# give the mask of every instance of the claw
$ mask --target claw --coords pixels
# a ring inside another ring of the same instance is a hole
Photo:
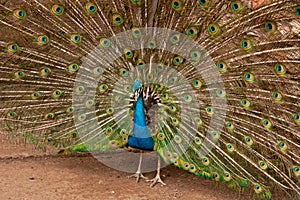
[[[151,187],[152,187],[158,183],[161,183],[162,185],[166,185],[161,179],[159,174],[158,174],[155,176],[156,177],[150,180],[145,180],[148,182],[152,182],[150,186]]]
[[[143,175],[142,173],[137,172],[134,174],[127,177],[130,178],[136,178],[136,183],[138,183],[139,182],[140,178],[145,180],[148,181],[148,178]]]

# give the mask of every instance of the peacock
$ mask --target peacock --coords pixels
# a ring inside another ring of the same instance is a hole
[[[1,1],[0,8],[0,100],[0,118],[1,132],[9,133],[13,137],[22,137],[42,150],[53,149],[65,153],[83,151],[95,153],[120,151],[130,157],[139,156],[139,166],[134,166],[136,180],[145,179],[153,185],[158,184],[166,185],[160,177],[160,167],[170,164],[203,178],[208,178],[215,182],[225,182],[232,190],[251,186],[254,198],[272,199],[271,191],[278,189],[285,191],[292,200],[300,198],[300,3],[296,0],[112,0],[44,0],[24,0],[20,1]],[[142,174],[141,164],[145,155],[155,155],[157,174],[151,181]],[[120,165],[116,158],[112,164],[124,170],[133,166]]]

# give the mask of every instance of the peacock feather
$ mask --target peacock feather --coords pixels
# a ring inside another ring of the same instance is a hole
[[[46,1],[24,0],[0,2],[0,99],[0,118],[3,131],[15,136],[24,137],[43,150],[50,146],[71,151],[104,151],[129,147],[141,150],[158,152],[163,161],[201,177],[209,178],[216,182],[226,182],[230,188],[252,187],[254,196],[271,199],[271,190],[279,188],[287,192],[290,198],[298,198],[300,194],[299,178],[300,159],[300,5],[298,0],[267,0],[263,1],[239,0],[97,0],[50,0]]]

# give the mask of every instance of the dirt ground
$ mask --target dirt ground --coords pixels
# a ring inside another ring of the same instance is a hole
[[[13,199],[26,199],[30,200],[41,199],[125,199],[187,199],[210,200],[229,200],[244,199],[242,200],[254,199],[251,195],[251,188],[246,190],[244,194],[240,194],[227,188],[225,184],[215,184],[211,181],[200,178],[188,173],[173,166],[169,166],[162,169],[162,177],[167,185],[165,186],[157,185],[151,189],[146,181],[141,181],[137,184],[134,179],[127,179],[128,173],[118,171],[110,168],[102,164],[92,156],[88,154],[82,154],[71,156],[43,155],[44,154],[34,149],[29,145],[26,146],[17,144],[12,144],[7,142],[3,137],[0,141],[0,200]],[[154,177],[156,173],[153,172],[144,174],[150,178]],[[283,197],[275,196],[274,199],[284,199]]]

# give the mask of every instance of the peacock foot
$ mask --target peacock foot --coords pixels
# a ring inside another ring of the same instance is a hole
[[[158,183],[161,183],[162,185],[166,185],[161,179],[159,174],[157,174],[154,178],[150,180],[145,180],[148,182],[152,182],[150,186],[151,187],[152,187]]]
[[[149,179],[142,174],[143,173],[137,172],[134,174],[127,177],[130,178],[136,178],[136,182],[138,183],[140,179],[143,179],[147,181]]]

